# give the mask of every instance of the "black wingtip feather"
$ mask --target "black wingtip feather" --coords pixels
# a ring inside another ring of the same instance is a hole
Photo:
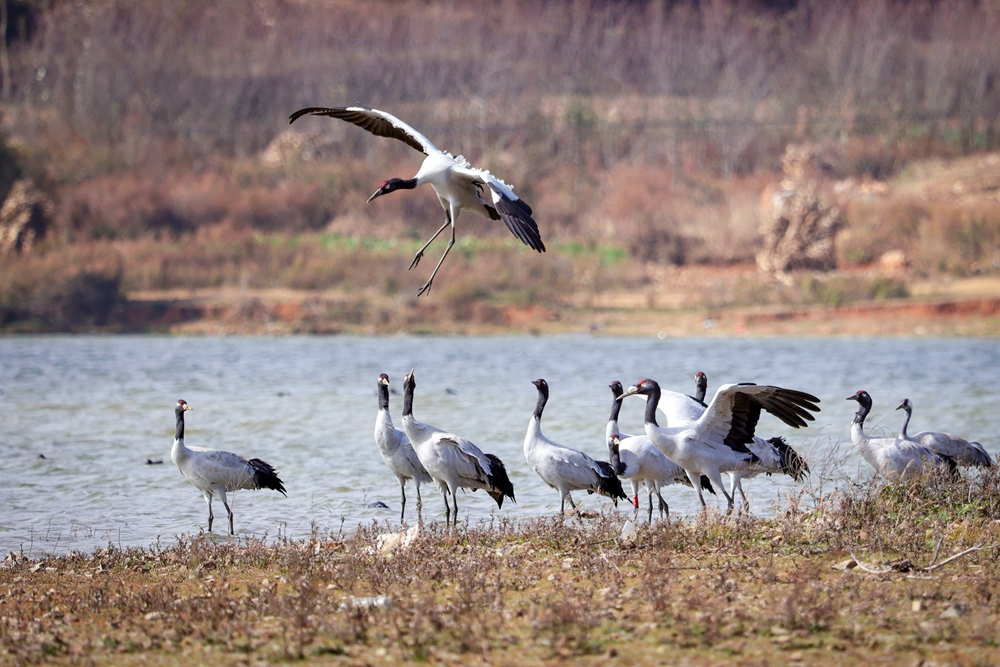
[[[254,482],[257,489],[269,489],[278,491],[287,497],[286,490],[274,467],[259,458],[249,459],[248,464],[254,471]]]
[[[497,502],[498,508],[502,508],[503,499],[505,496],[516,502],[512,483],[509,478],[504,464],[498,457],[492,454],[485,454],[486,457],[490,464],[491,471],[487,475],[487,480],[492,488],[488,492],[491,497]]]

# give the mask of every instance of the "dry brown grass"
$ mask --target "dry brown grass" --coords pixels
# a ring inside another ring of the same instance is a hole
[[[604,514],[588,521],[544,519],[465,526],[450,534],[428,524],[411,547],[383,556],[374,545],[386,525],[362,526],[351,536],[318,532],[306,542],[229,541],[201,536],[147,549],[108,549],[34,561],[11,555],[0,570],[0,655],[15,665],[47,662],[194,664],[207,659],[218,662],[307,660],[311,662],[404,661],[538,664],[556,658],[619,659],[644,665],[672,657],[697,665],[727,661],[894,664],[922,659],[986,665],[995,654],[1000,608],[1000,550],[973,551],[939,568],[920,570],[973,546],[1000,542],[1000,476],[990,471],[955,482],[936,480],[904,486],[872,482],[843,491],[814,506],[791,498],[787,512],[773,519],[706,517],[695,521],[672,519],[641,530],[634,544],[618,542],[621,514]],[[853,552],[862,563],[852,569],[833,569]]]

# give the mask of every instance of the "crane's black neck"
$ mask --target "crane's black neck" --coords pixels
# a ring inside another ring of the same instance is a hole
[[[620,383],[616,382],[610,385],[613,393],[613,399],[610,417],[609,416],[609,421],[618,421],[622,401],[618,398],[624,393]]]
[[[389,410],[389,388],[387,384],[383,383],[381,379],[378,382],[378,388],[379,410]]]
[[[704,401],[707,391],[707,376],[703,375],[698,376],[696,380],[696,393],[694,397],[698,402],[704,405]]]
[[[624,473],[625,467],[621,461],[620,454],[620,445],[613,441],[609,440],[608,446],[610,463],[616,474],[620,475]]]
[[[651,387],[648,391],[642,392],[647,395],[647,400],[645,412],[645,423],[658,426],[656,419],[656,412],[661,395],[660,387],[657,383],[650,381]]]
[[[861,425],[863,425],[865,420],[871,409],[872,405],[871,399],[866,395],[864,396],[858,397],[859,408],[854,417],[854,423]]]
[[[184,418],[184,406],[178,405],[175,410],[176,416],[176,424],[175,439],[179,440],[184,438],[185,423]]]
[[[403,417],[412,416],[412,405],[415,386],[415,382],[412,376],[408,376],[404,382],[404,391],[402,415]]]
[[[907,431],[908,426],[911,416],[912,412],[912,408],[909,404],[905,404],[903,407],[906,413],[904,419],[901,430],[901,436],[904,438],[908,438]]]
[[[534,417],[540,421],[542,417],[543,411],[547,402],[549,393],[547,384],[543,383],[537,383],[536,386],[538,390],[538,397],[534,413]]]

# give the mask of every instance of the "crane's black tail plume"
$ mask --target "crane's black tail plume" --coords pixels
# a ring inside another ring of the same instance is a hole
[[[278,491],[287,497],[286,490],[274,467],[259,458],[249,459],[248,464],[253,471],[254,484],[256,489],[270,489]]]
[[[613,499],[617,507],[617,499],[627,500],[627,497],[622,487],[621,482],[617,476],[614,469],[609,463],[602,461],[595,461],[600,470],[599,476],[597,493]]]
[[[778,452],[780,459],[780,468],[782,472],[790,476],[796,481],[801,481],[810,471],[806,461],[792,448],[788,445],[786,440],[780,436],[769,438],[768,442],[773,445]]]
[[[713,495],[717,495],[715,490],[711,483],[710,479],[705,475],[701,475],[700,480],[701,488],[709,492]]]
[[[512,483],[509,478],[504,464],[498,457],[492,454],[485,454],[486,457],[490,464],[490,470],[487,474],[487,480],[491,488],[486,492],[498,503],[498,508],[502,508],[503,500],[505,496],[516,502]]]

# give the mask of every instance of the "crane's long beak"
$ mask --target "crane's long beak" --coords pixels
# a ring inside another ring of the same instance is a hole
[[[621,395],[615,399],[619,401],[628,396],[634,395],[639,393],[639,388],[636,386],[632,386]]]
[[[370,196],[366,202],[369,203],[373,200],[387,193],[384,187],[381,187]]]
[[[857,396],[855,395],[851,395],[853,396],[846,397],[845,401],[846,400],[857,400]]]
[[[905,408],[905,402],[901,402],[897,407],[896,410],[903,409]]]

